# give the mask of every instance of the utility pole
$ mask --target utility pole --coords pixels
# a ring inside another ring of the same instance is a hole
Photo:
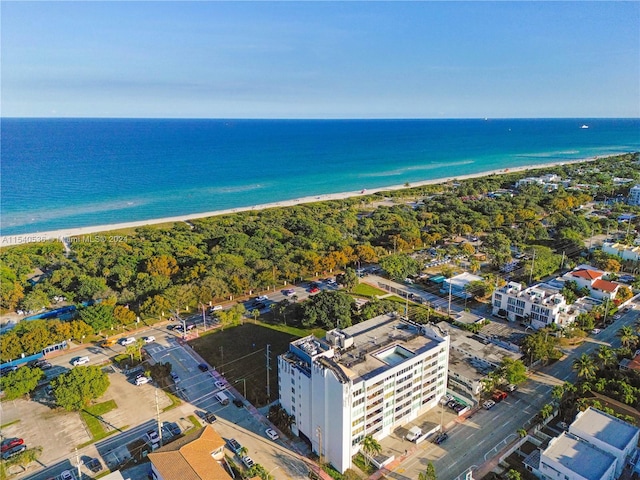
[[[160,420],[160,414],[158,398],[158,389],[155,389],[155,399],[156,407],[157,419],[157,423],[159,438],[159,446],[162,447],[162,440],[163,440],[162,436],[162,432]]]
[[[267,383],[266,381],[267,395],[268,401],[270,401],[270,372],[271,368],[270,361],[270,344],[266,344],[266,363]]]
[[[77,448],[75,448],[76,457],[77,467],[78,476],[78,480],[80,480],[82,479],[81,466],[80,462]]]

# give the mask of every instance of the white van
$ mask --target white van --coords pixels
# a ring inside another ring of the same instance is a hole
[[[422,431],[420,427],[414,426],[408,431],[408,432],[405,438],[410,441],[415,442],[422,435]]]
[[[229,399],[226,394],[222,392],[219,392],[215,394],[214,397],[220,404],[224,405],[228,405],[229,403]]]

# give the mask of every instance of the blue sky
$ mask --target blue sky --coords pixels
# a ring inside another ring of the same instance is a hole
[[[640,2],[132,2],[1,2],[2,116],[85,117],[284,118],[436,118],[507,117],[640,117]]]

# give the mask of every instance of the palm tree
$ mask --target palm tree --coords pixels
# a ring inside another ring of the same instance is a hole
[[[382,451],[382,447],[370,434],[364,437],[361,447],[363,453],[365,458],[365,463],[368,465],[371,457],[378,454]]]
[[[630,347],[630,345],[637,342],[637,338],[631,326],[624,326],[618,330],[617,335],[621,339],[621,344],[625,347]]]
[[[428,462],[427,468],[425,472],[420,472],[418,478],[418,480],[437,480],[436,471],[435,472],[435,467],[432,462]]]
[[[608,366],[612,366],[616,364],[617,359],[615,353],[610,347],[605,345],[601,345],[598,349],[596,353],[597,357],[601,364],[603,368],[607,368]]]
[[[254,319],[254,323],[258,324],[257,323],[257,319],[259,318],[260,314],[259,310],[256,308],[251,312]]]
[[[553,386],[551,394],[553,399],[559,402],[561,401],[564,395],[565,390],[563,385],[556,385],[554,386]]]
[[[548,418],[552,415],[553,411],[553,406],[550,404],[545,404],[541,409],[539,413],[541,418],[543,419],[543,420]]]
[[[592,357],[585,353],[584,353],[573,362],[573,369],[576,370],[578,377],[583,377],[587,379],[591,379],[595,377],[596,369]]]
[[[523,428],[521,428],[517,430],[517,432],[520,438],[523,438],[527,436],[527,430]]]

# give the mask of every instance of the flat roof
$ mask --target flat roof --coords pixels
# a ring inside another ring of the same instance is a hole
[[[409,360],[415,355],[437,347],[444,338],[437,330],[432,327],[412,324],[395,314],[385,314],[341,330],[340,331],[353,337],[353,347],[343,352],[336,352],[333,359],[352,380],[358,377],[367,378],[374,376],[394,366]],[[422,327],[432,332],[433,338],[426,336],[421,332]],[[395,346],[402,347],[397,350]]]
[[[620,450],[624,450],[633,439],[640,429],[630,424],[596,409],[590,407],[583,412],[579,412],[574,421],[569,428],[570,433],[573,427],[594,437],[603,442]]]
[[[523,355],[519,352],[515,352],[499,346],[479,336],[456,327],[443,321],[436,325],[442,329],[448,331],[450,338],[450,352],[455,351],[468,354],[490,363],[497,365],[501,363],[504,357],[508,357],[514,360],[520,359]]]
[[[599,449],[573,435],[563,432],[560,436],[551,440],[547,448],[542,454],[541,463],[544,463],[544,459],[548,458],[562,465],[569,470],[589,480],[600,480],[604,474],[617,460],[614,456]]]

